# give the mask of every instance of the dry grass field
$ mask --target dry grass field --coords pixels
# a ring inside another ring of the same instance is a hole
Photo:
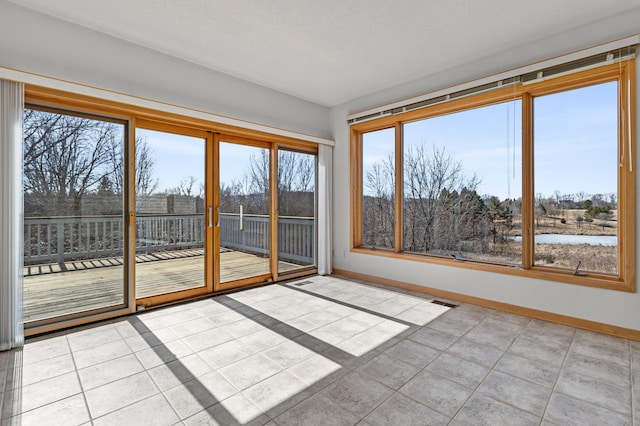
[[[570,210],[565,210],[562,215],[553,216],[537,217],[535,221],[536,227],[536,233],[541,234],[593,235],[617,235],[617,210],[612,210],[610,217],[606,219],[596,218],[590,223],[586,220],[580,221],[580,218],[586,219],[586,210],[580,209],[574,209]],[[566,223],[561,223],[563,218]]]
[[[581,244],[536,244],[534,256],[535,264],[541,266],[549,266],[570,269],[575,269],[580,261],[580,270],[613,274],[618,274],[618,246],[612,246]],[[613,210],[607,218],[596,218],[591,221],[587,220],[586,210],[577,209],[573,210],[565,210],[562,216],[536,218],[536,234],[588,235],[593,236],[616,236],[618,231],[617,210]],[[561,223],[563,218],[565,223]]]
[[[585,244],[537,243],[534,250],[534,261],[536,266],[545,266],[570,270],[574,270],[580,261],[579,270],[585,272],[594,272],[617,275],[618,271],[618,247],[601,245]],[[553,216],[537,217],[535,223],[535,231],[537,235],[546,234],[599,236],[616,236],[618,231],[617,216],[617,211],[613,210],[611,215],[607,219],[595,218],[591,223],[578,218],[585,218],[586,210],[576,209],[563,211],[561,216]],[[521,260],[522,247],[520,241],[507,241],[492,246],[492,253],[459,253],[460,257],[473,260],[512,264],[520,264]],[[521,215],[516,215],[513,220],[512,229],[505,234],[512,237],[520,236],[522,232]],[[433,254],[448,255],[445,251]]]
[[[536,266],[548,266],[567,269],[574,270],[580,261],[580,271],[596,272],[616,275],[618,272],[618,246],[612,246],[594,245],[584,244],[536,244],[534,256]]]

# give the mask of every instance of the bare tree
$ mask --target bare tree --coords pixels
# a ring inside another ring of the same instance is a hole
[[[460,243],[479,237],[477,224],[483,220],[484,204],[475,190],[479,182],[475,176],[469,179],[464,177],[462,164],[453,160],[444,150],[433,147],[429,150],[424,143],[409,148],[405,153],[404,164],[404,240],[405,249],[418,252],[441,251],[445,252],[461,249]]]
[[[194,176],[189,176],[186,178],[181,180],[178,186],[169,191],[174,194],[187,196],[189,197],[197,195],[193,192],[193,188],[197,180]]]
[[[258,154],[252,154],[250,157],[250,165],[244,176],[244,191],[243,204],[245,209],[245,213],[252,214],[267,214],[270,210],[270,152],[265,149],[261,149]]]
[[[70,115],[25,108],[24,119],[24,172],[23,179],[25,195],[25,210],[27,214],[66,215],[77,215],[81,214],[83,197],[105,184],[106,180],[111,181],[114,173],[109,154],[110,148],[124,137],[122,126],[109,122]]]
[[[394,234],[395,222],[395,206],[394,202],[395,196],[395,171],[393,154],[387,157],[371,166],[364,177],[364,193],[362,203],[362,233],[362,243],[368,246],[390,248],[394,246],[395,238]]]
[[[158,178],[155,178],[153,171],[155,164],[152,154],[153,154],[145,138],[137,137],[135,145],[135,184],[136,194],[143,195],[150,195],[157,189],[158,183]]]
[[[280,150],[278,154],[278,209],[281,216],[314,216],[315,202],[314,192],[315,184],[315,158],[313,155],[300,153],[292,151]]]
[[[159,179],[154,177],[154,170],[155,162],[153,157],[153,153],[145,137],[141,137],[136,137],[135,148],[135,191],[137,196],[144,196],[151,195],[157,188]],[[120,141],[113,141],[110,148],[109,155],[113,168],[114,172],[112,176],[114,191],[119,194],[123,194],[124,184],[124,147],[121,139]]]
[[[278,208],[281,216],[313,216],[315,205],[315,159],[313,155],[300,153],[293,151],[280,150],[278,157],[278,170],[277,174],[278,184]],[[245,213],[254,214],[264,214],[270,211],[270,151],[262,150],[249,157],[249,166],[241,180],[232,182],[221,186],[221,205],[224,211],[236,213],[239,209],[239,203],[243,204]]]
[[[248,172],[248,176],[250,188],[250,191],[256,193],[268,193],[270,188],[269,184],[270,180],[270,152],[265,149],[261,149],[258,154],[252,154],[250,157],[250,166]]]

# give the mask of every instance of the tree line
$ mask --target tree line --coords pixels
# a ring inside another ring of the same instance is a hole
[[[314,217],[315,213],[315,157],[311,155],[298,153],[293,151],[279,150],[278,155],[277,185],[278,211],[280,216]],[[268,150],[261,150],[249,156],[249,166],[240,179],[234,179],[227,183],[221,181],[220,188],[220,195],[221,213],[238,213],[242,203],[244,213],[266,215],[270,213],[271,190],[270,185],[270,155]]]
[[[101,210],[98,214],[122,213],[122,196],[124,188],[124,125],[90,118],[25,108],[23,126],[23,176],[25,216],[61,216],[80,215],[88,197],[94,197],[95,209]],[[154,163],[149,145],[139,137],[136,141],[136,166],[135,187],[138,194],[151,194],[157,186],[157,179],[152,178]],[[119,197],[121,206],[113,204]],[[99,206],[99,198],[107,200]]]
[[[483,197],[476,191],[480,181],[476,176],[466,177],[461,164],[446,153],[445,149],[429,148],[423,143],[409,148],[404,154],[403,187],[403,249],[412,252],[425,252],[441,254],[485,253],[497,250],[500,243],[506,240],[508,231],[513,228],[513,215],[519,207],[517,200],[500,200],[496,197]],[[394,190],[395,173],[393,155],[389,156],[369,167],[364,176],[364,196],[362,202],[362,243],[368,246],[389,248],[394,246],[395,209]]]
[[[25,216],[79,216],[87,213],[101,215],[122,214],[126,157],[124,147],[124,126],[118,123],[79,116],[25,108],[23,126],[23,175]],[[278,164],[278,196],[280,215],[314,216],[315,162],[313,156],[287,151],[279,151]],[[237,211],[239,204],[243,202],[246,213],[269,213],[269,152],[264,150],[250,158],[250,166],[241,179],[220,186],[222,210]],[[159,193],[152,147],[144,137],[137,137],[135,143],[135,192],[139,199]],[[181,195],[201,200],[204,196],[204,185],[192,176],[187,176],[175,187],[160,192],[166,195]]]
[[[509,256],[513,248],[508,243],[514,235],[519,234],[522,209],[522,197],[502,200],[496,196],[478,193],[478,188],[481,182],[477,175],[465,176],[462,163],[452,158],[444,148],[430,147],[423,143],[410,147],[405,151],[403,161],[403,193],[402,197],[403,237],[403,251],[450,255],[488,254]],[[395,157],[391,154],[366,167],[363,179],[362,218],[362,245],[373,247],[394,248],[395,210]],[[561,194],[556,190],[552,196],[537,195],[535,199],[535,217],[538,224],[542,218],[562,221],[568,210],[583,209],[585,214],[577,216],[578,225],[598,219],[610,219],[617,206],[616,194]]]

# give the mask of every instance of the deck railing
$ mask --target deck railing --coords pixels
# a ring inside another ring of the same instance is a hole
[[[232,249],[259,254],[268,254],[270,247],[270,234],[269,217],[261,215],[244,215],[224,213],[220,215],[220,232],[221,246]],[[278,223],[278,251],[280,260],[289,261],[306,265],[314,263],[315,255],[315,221],[313,217],[280,216]]]
[[[24,218],[24,259],[25,265],[49,263],[58,263],[64,271],[64,262],[113,256],[121,256],[124,250],[124,220],[122,216],[86,216],[84,217],[48,217]],[[161,251],[182,250],[204,247],[205,231],[204,215],[200,214],[176,215],[167,214],[163,215],[140,215],[136,217],[136,253],[152,253]],[[269,217],[260,215],[243,215],[242,220],[238,214],[222,213],[220,217],[221,247],[257,254],[267,254],[269,250],[270,232]],[[315,257],[315,219],[311,217],[280,217],[278,225],[279,239],[278,243],[280,260],[303,264],[313,264]]]

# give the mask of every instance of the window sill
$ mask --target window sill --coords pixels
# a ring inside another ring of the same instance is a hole
[[[352,253],[381,256],[390,258],[428,263],[438,265],[470,269],[486,272],[498,273],[549,281],[627,292],[635,292],[635,281],[631,276],[625,280],[621,277],[602,274],[588,273],[583,276],[574,275],[573,271],[537,266],[527,269],[519,265],[497,264],[472,260],[447,258],[448,257],[403,252],[399,253],[389,249],[377,248],[373,249],[366,247],[356,247],[351,249]]]

